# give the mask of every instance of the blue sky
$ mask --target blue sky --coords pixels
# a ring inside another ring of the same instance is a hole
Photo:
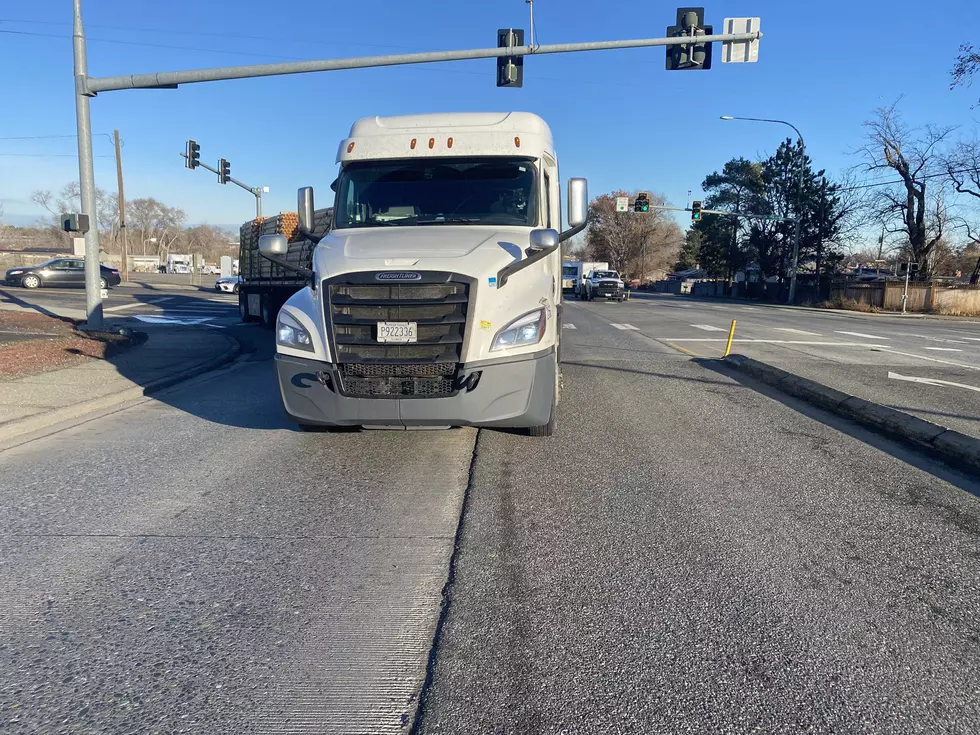
[[[708,72],[665,72],[663,49],[641,49],[527,58],[523,89],[497,89],[492,60],[314,74],[189,85],[176,90],[143,90],[103,93],[92,101],[93,132],[122,134],[127,198],[152,196],[186,211],[191,222],[236,223],[252,217],[255,199],[235,186],[220,186],[208,172],[185,170],[179,153],[190,136],[202,145],[202,158],[213,165],[221,155],[232,162],[232,175],[253,185],[270,186],[265,213],[293,209],[298,185],[318,185],[323,205],[335,172],[336,145],[358,117],[451,110],[528,110],[544,116],[554,131],[563,177],[587,176],[592,195],[618,188],[642,188],[666,194],[673,204],[685,206],[689,189],[697,199],[701,180],[731,157],[769,155],[790,130],[781,126],[718,120],[721,115],[785,118],[800,127],[815,165],[836,173],[856,161],[848,152],[862,140],[862,123],[876,107],[906,95],[902,108],[909,122],[955,124],[972,133],[980,121],[979,88],[949,91],[949,74],[959,43],[980,38],[980,13],[975,0],[950,0],[940,9],[915,0],[824,0],[820,3],[779,0],[721,0],[705,4],[708,21],[720,26],[724,17],[761,16],[764,35],[758,64],[721,65],[719,48]],[[282,0],[272,3],[249,0],[171,0],[166,3],[88,0],[83,5],[91,76],[495,45],[497,27],[528,27],[525,0]],[[6,104],[0,119],[0,138],[74,134],[70,1],[64,0],[0,4],[0,97]],[[672,22],[676,3],[607,3],[594,0],[535,0],[538,43],[660,37]],[[78,176],[74,138],[0,141],[0,197],[10,221],[41,213],[28,201],[32,189],[56,189]],[[97,184],[116,190],[110,138],[95,136]]]

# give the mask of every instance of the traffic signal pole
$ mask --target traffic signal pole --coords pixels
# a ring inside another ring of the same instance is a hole
[[[74,18],[73,44],[80,183],[83,214],[88,214],[92,223],[96,223],[94,167],[89,104],[91,98],[102,92],[130,89],[173,89],[182,84],[316,72],[504,57],[541,55],[648,47],[690,46],[692,42],[690,37],[663,38],[473,49],[279,63],[101,77],[88,77],[85,40],[81,17],[81,0],[73,0]],[[97,228],[93,228],[86,236],[86,309],[89,327],[98,328],[102,326],[102,310],[99,284],[98,237]],[[697,36],[697,45],[716,43],[755,43],[763,37],[760,31]],[[256,195],[259,209],[261,196],[249,187],[234,181]]]
[[[92,147],[90,100],[88,87],[86,42],[82,22],[80,0],[74,0],[73,37],[73,61],[75,84],[76,112],[80,189],[82,213],[89,215],[90,227],[84,234],[85,252],[86,328],[97,330],[102,328],[103,316],[101,288],[100,249],[96,212],[96,189],[94,177],[94,161]]]

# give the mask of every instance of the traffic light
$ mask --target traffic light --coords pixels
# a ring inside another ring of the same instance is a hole
[[[666,70],[707,70],[711,68],[712,44],[708,43],[695,44],[689,45],[674,45],[666,47]],[[677,9],[676,25],[667,27],[666,37],[691,36],[693,31],[694,38],[701,36],[713,34],[713,26],[704,26],[704,7],[686,7]]]
[[[200,146],[194,140],[189,139],[186,144],[186,167],[193,170],[200,165]]]
[[[219,184],[226,184],[230,176],[230,162],[223,158],[219,159],[218,173]]]
[[[639,192],[636,197],[634,207],[634,212],[641,213],[646,213],[650,211],[650,194],[647,192]]]
[[[702,219],[702,200],[694,200],[692,203],[692,222],[700,222]]]
[[[523,56],[502,56],[497,58],[497,87],[523,87]],[[499,29],[497,33],[498,48],[517,47],[524,47],[524,29]]]

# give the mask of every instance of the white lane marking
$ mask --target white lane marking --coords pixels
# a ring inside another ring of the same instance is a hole
[[[726,308],[727,307],[717,306],[710,306],[710,308],[718,310],[725,310]]]
[[[207,300],[209,301],[227,303],[237,303],[237,297],[229,297],[225,298],[217,297],[212,297]]]
[[[942,385],[963,388],[969,390],[980,392],[980,387],[963,384],[944,380],[918,377],[909,376],[905,376],[892,372],[888,372],[888,378],[902,381],[922,383],[930,385],[938,386]]]
[[[693,324],[689,326],[706,331],[726,331],[725,329],[705,324]]]
[[[574,324],[570,323],[567,323],[563,324],[563,329],[565,329],[576,330],[577,328]]]
[[[116,312],[138,307],[143,306],[151,306],[175,299],[177,297],[164,297],[142,302],[137,302],[111,307],[104,309],[105,312]]]
[[[773,328],[777,331],[786,332],[796,334],[811,336],[822,336],[821,334],[798,329],[790,328]]]
[[[744,310],[751,311],[760,310],[756,307],[741,306],[740,308]]]
[[[956,352],[962,352],[962,349],[954,348],[930,347],[925,347],[925,349],[933,351]]]
[[[980,342],[980,338],[976,337],[967,337],[963,336],[962,339],[971,341]]]
[[[149,315],[134,315],[134,318],[145,323],[185,325],[186,326],[202,324],[213,318],[209,316],[199,317],[172,317]]]
[[[879,336],[856,332],[844,331],[839,330],[835,330],[835,333],[849,335],[849,336],[858,337],[866,339],[882,340],[886,340],[889,338]]]
[[[972,370],[980,370],[980,367],[972,365],[934,358],[900,351],[892,349],[888,346],[883,346],[875,345],[871,351],[878,351],[910,357],[928,361],[960,367]]]
[[[842,347],[867,347],[867,343],[839,342],[828,342],[793,340],[753,339],[746,338],[746,339],[735,338],[733,342],[743,343],[766,344],[795,345],[827,346]],[[656,339],[674,342],[712,342],[723,343],[727,341],[725,338],[670,338],[656,337]]]
[[[612,323],[611,326],[619,330],[634,330],[638,331],[638,328],[632,325],[628,324],[620,324]]]

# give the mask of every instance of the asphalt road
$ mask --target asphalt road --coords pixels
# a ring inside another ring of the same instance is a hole
[[[860,397],[896,408],[974,436],[980,436],[980,320],[827,312],[679,296],[636,294],[626,303],[589,302],[583,306],[607,323],[607,329],[632,329],[688,354],[712,358],[723,354],[731,321],[737,321],[733,350]]]
[[[638,330],[615,328],[640,305],[567,305],[564,394],[557,436],[539,440],[491,430],[301,434],[284,422],[273,380],[268,331],[241,329],[254,342],[251,355],[219,374],[1,453],[5,481],[0,484],[0,721],[4,732],[380,733],[414,731],[526,733],[874,732],[973,733],[980,727],[980,488],[972,479],[824,414],[744,384]]]
[[[213,277],[201,287],[194,287],[180,281],[188,277],[159,275],[157,281],[135,282],[110,289],[108,298],[103,301],[104,319],[116,322],[128,322],[137,327],[141,323],[220,329],[241,326],[236,295],[216,292],[213,287]],[[85,318],[85,295],[83,289],[61,289],[45,288],[34,291],[13,287],[0,287],[0,309],[32,309],[77,318]]]

